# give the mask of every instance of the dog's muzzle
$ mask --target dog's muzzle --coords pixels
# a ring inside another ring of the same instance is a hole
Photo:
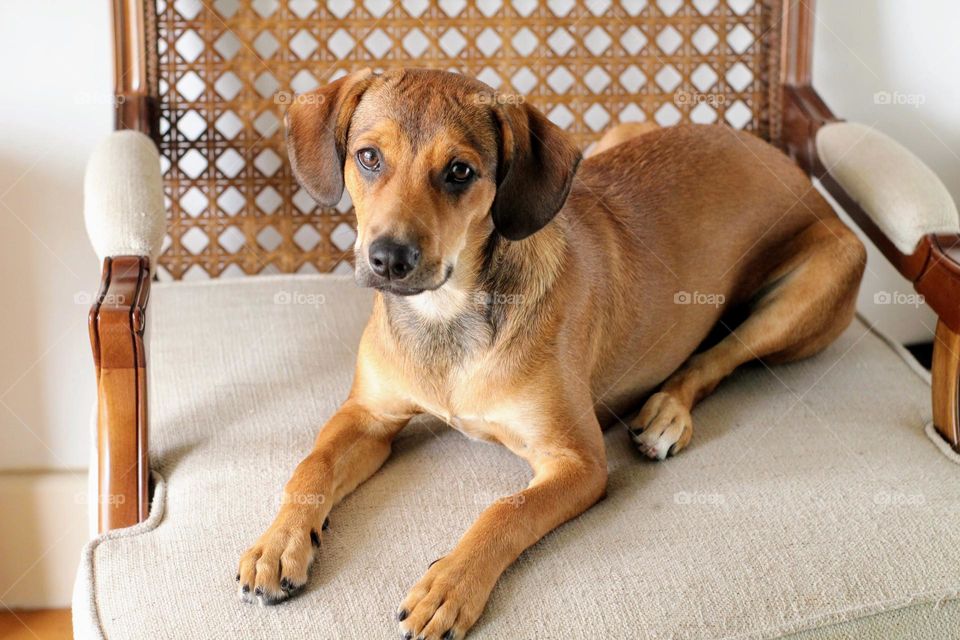
[[[416,268],[419,263],[421,254],[420,249],[412,244],[401,243],[389,238],[379,238],[370,245],[368,253],[368,262],[372,272],[377,276],[392,281],[401,281],[408,277]]]
[[[371,287],[383,292],[404,296],[416,295],[425,291],[437,290],[449,280],[453,271],[453,266],[425,259],[418,244],[401,242],[389,237],[375,239],[364,252],[359,250],[356,255],[356,266],[355,277],[358,284],[364,287]]]
[[[385,237],[374,240],[367,249],[365,259],[358,255],[356,274],[357,282],[362,286],[372,287],[384,292],[405,296],[413,295],[442,286],[446,280],[436,283],[437,272],[434,267],[423,262],[422,253],[418,244],[398,241],[392,238]]]

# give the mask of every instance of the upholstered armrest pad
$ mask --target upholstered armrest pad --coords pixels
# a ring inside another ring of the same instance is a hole
[[[960,233],[960,220],[956,206],[946,188],[932,170],[910,151],[886,135],[870,127],[858,123],[839,122],[826,125],[817,132],[816,143],[819,158],[829,174],[864,210],[898,250],[908,255],[913,253],[921,239],[929,233]]]
[[[87,232],[93,246],[102,261],[105,257],[124,255],[149,256],[152,264],[160,249],[165,229],[165,215],[159,156],[156,146],[149,137],[136,131],[126,130],[112,133],[96,147],[88,163],[84,184],[84,213]]]

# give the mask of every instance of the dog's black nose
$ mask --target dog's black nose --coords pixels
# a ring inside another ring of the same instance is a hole
[[[369,250],[369,265],[376,275],[393,280],[401,280],[415,269],[420,259],[420,252],[418,248],[412,245],[399,243],[389,238],[380,238],[372,243]]]

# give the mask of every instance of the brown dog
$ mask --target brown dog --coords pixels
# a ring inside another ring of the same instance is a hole
[[[658,388],[628,425],[640,450],[656,460],[677,452],[691,441],[691,408],[739,365],[756,358],[778,363],[811,355],[828,345],[850,322],[866,256],[862,246],[789,159],[756,137],[720,126],[630,127],[611,130],[598,153],[583,161],[570,139],[536,110],[465,77],[435,70],[353,73],[297,101],[288,113],[288,145],[296,177],[322,205],[338,202],[345,184],[357,212],[356,280],[379,291],[361,343],[351,395],[319,433],[314,448],[285,487],[285,500],[274,523],[240,559],[240,597],[277,602],[305,584],[322,526],[332,506],[376,471],[390,455],[391,441],[414,414],[430,413],[472,437],[498,441],[529,462],[535,474],[527,489],[486,509],[449,554],[432,565],[399,605],[400,631],[406,638],[462,638],[479,617],[499,576],[523,551],[556,526],[582,513],[604,494],[607,476],[601,426],[635,410],[639,401]],[[694,352],[724,313],[737,306],[748,314],[736,330],[707,351]]]

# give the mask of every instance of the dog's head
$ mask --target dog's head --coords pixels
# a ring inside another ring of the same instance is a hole
[[[441,287],[453,273],[463,249],[485,240],[494,231],[511,240],[523,239],[546,225],[563,206],[581,155],[571,140],[546,117],[519,99],[499,96],[489,86],[455,73],[411,68],[378,75],[368,71],[355,72],[309,94],[297,98],[287,113],[287,145],[295,177],[322,206],[339,203],[345,185],[357,213],[356,276],[359,284],[406,296]]]

